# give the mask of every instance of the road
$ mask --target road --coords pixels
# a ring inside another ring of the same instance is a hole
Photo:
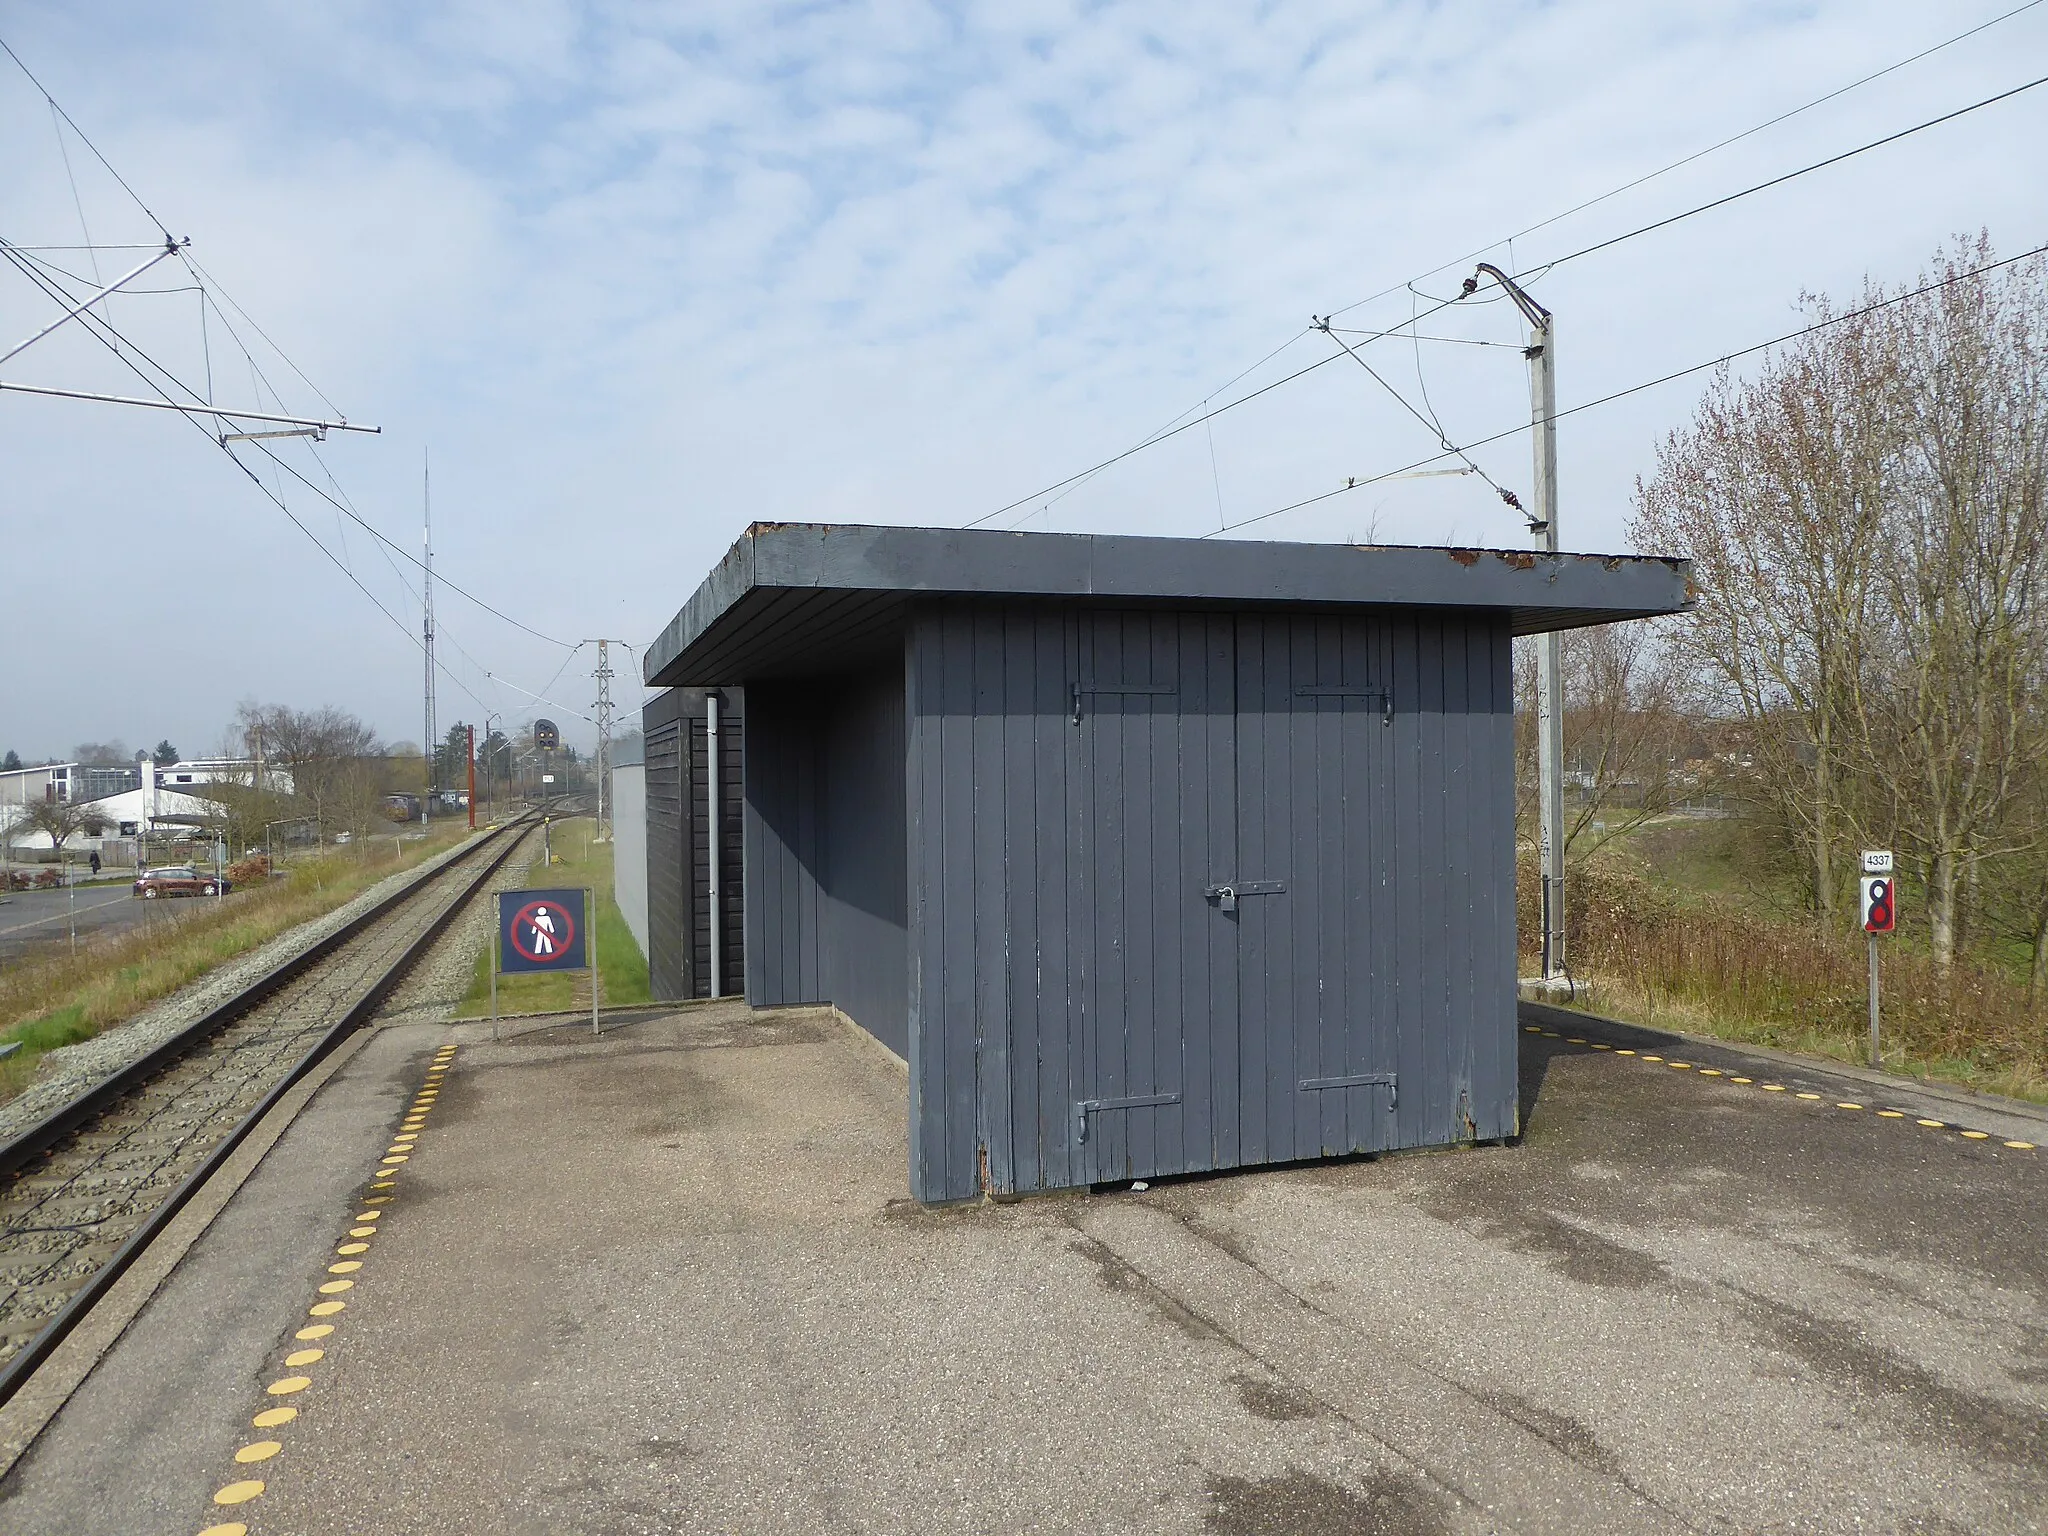
[[[1901,1113],[1849,1077],[1577,1027],[1522,1036],[1526,1135],[1519,1145],[1358,1160],[928,1211],[905,1198],[904,1077],[878,1049],[821,1009],[754,1014],[730,1003],[660,1015],[593,1040],[581,1028],[492,1044],[484,1027],[409,1025],[382,1030],[323,1089],[0,1489],[0,1521],[10,1532],[194,1530],[232,1518],[256,1530],[545,1532],[1206,1532],[1221,1536],[1438,1536],[1451,1532],[2038,1533],[2048,1505],[2048,1156],[2011,1133],[2044,1117],[2014,1106],[1992,1134],[1909,1094]]]
[[[149,916],[145,908],[154,905],[134,899],[129,883],[114,885],[81,885],[73,892],[61,889],[0,892],[0,962],[16,959],[33,949],[66,939],[74,895],[76,932],[81,936],[139,925]]]

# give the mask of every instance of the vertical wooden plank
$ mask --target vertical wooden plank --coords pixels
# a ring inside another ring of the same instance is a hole
[[[981,604],[971,614],[971,705],[972,883],[973,940],[970,959],[976,1039],[974,1104],[970,1108],[979,1164],[981,1148],[986,1150],[992,1188],[997,1166],[1007,1171],[1013,1161],[1010,1118],[1011,1052],[1008,978],[1011,966],[1008,901],[1012,871],[1005,856],[1009,791],[1004,733],[1007,715],[1005,634],[1007,605]]]

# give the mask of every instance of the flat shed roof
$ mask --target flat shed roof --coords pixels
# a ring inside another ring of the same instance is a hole
[[[906,605],[918,597],[946,595],[1092,601],[1102,604],[1337,609],[1359,606],[1503,610],[1518,635],[1677,612],[1691,605],[1689,563],[1672,558],[1501,550],[1230,541],[1159,537],[758,522],[749,527],[646,652],[642,676],[649,686],[716,685],[826,671],[888,645],[900,630]]]

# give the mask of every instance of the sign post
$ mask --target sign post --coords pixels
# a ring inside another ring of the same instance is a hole
[[[1896,901],[1893,853],[1889,850],[1865,850],[1862,854],[1862,872],[1859,907],[1868,945],[1868,1006],[1870,1063],[1873,1068],[1881,1066],[1878,934],[1894,932],[1896,925]]]
[[[592,906],[588,888],[504,891],[498,894],[498,938],[494,949],[492,982],[494,1034],[496,1030],[496,973],[501,969],[508,974],[589,971],[592,989],[592,1035],[599,1034],[599,978],[595,961],[596,951],[587,934],[587,915]]]

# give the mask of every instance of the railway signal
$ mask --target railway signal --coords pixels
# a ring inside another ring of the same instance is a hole
[[[1897,911],[1893,853],[1889,850],[1865,850],[1862,855],[1859,910],[1868,945],[1868,1002],[1870,1063],[1874,1067],[1881,1065],[1878,935],[1896,931]]]

